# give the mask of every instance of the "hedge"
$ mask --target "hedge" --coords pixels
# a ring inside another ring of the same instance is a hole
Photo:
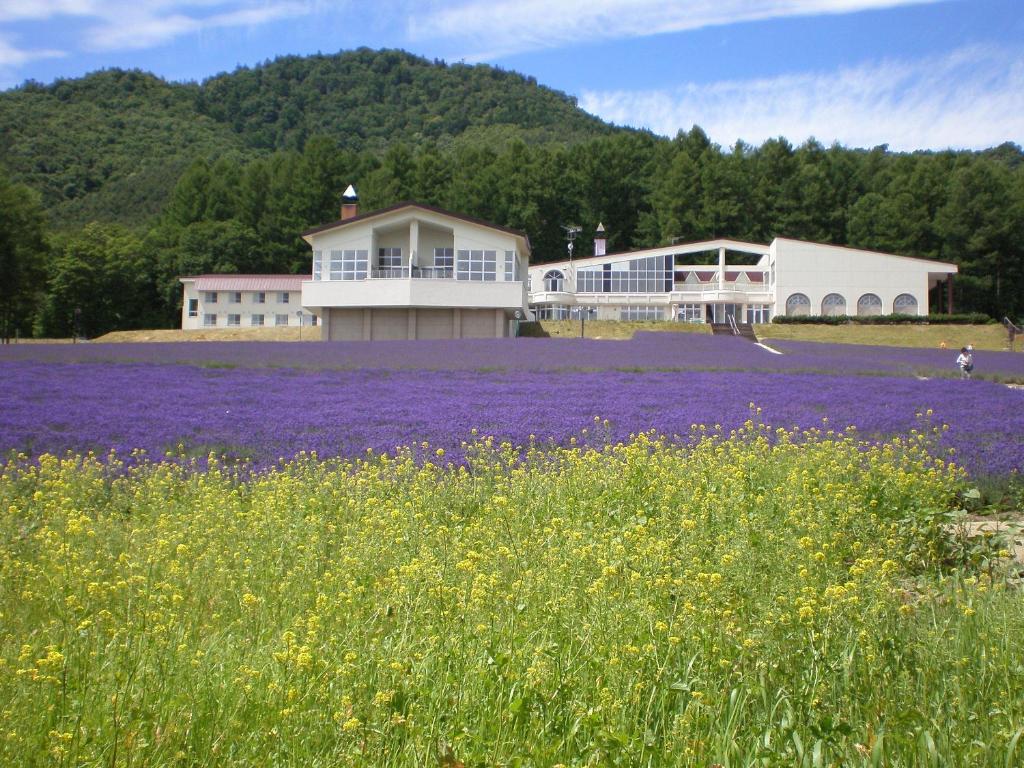
[[[867,325],[942,324],[988,324],[997,322],[986,314],[980,313],[968,314],[932,314],[925,316],[894,314],[871,316],[850,316],[846,315],[832,316],[809,315],[805,316],[777,316],[772,319],[772,323],[785,324],[810,324],[833,325],[856,324]]]

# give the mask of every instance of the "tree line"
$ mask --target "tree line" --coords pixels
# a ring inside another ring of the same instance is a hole
[[[529,144],[516,135],[488,143],[395,143],[384,151],[346,149],[335,137],[316,134],[297,149],[282,149],[258,157],[236,151],[195,158],[182,172],[158,215],[142,226],[98,220],[72,230],[48,232],[40,197],[5,174],[0,181],[0,270],[0,320],[5,334],[63,336],[77,330],[90,337],[115,329],[174,327],[180,322],[181,275],[216,272],[306,273],[312,256],[300,232],[338,218],[339,194],[351,182],[357,187],[363,212],[410,199],[523,230],[530,236],[534,264],[565,257],[564,224],[581,225],[576,255],[589,255],[598,221],[607,229],[609,252],[719,237],[767,243],[777,235],[958,263],[954,302],[959,311],[1020,318],[1024,315],[1024,152],[1011,143],[986,151],[891,153],[884,147],[863,151],[809,141],[797,147],[781,137],[756,147],[741,143],[723,149],[696,127],[669,140],[644,132],[622,130],[569,144]]]

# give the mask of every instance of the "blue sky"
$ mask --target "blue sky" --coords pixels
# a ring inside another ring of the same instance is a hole
[[[361,46],[400,48],[432,59],[488,63],[535,77],[539,83],[573,94],[585,110],[618,124],[645,127],[668,137],[697,123],[724,147],[740,139],[755,145],[780,134],[798,144],[810,137],[860,148],[886,144],[896,150],[990,147],[1006,141],[1024,144],[1024,0],[538,0],[49,0],[0,0],[0,88],[14,87],[28,78],[46,82],[107,67],[140,68],[172,80],[197,80],[286,54],[332,53]]]

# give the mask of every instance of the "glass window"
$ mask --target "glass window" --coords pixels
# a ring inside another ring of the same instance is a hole
[[[497,252],[493,250],[459,250],[456,274],[457,280],[482,281],[496,281],[497,263]]]
[[[746,305],[746,323],[751,324],[757,324],[768,323],[770,320],[770,309],[768,305]]]
[[[286,304],[290,303],[290,292],[280,292],[279,297],[279,303]]]
[[[583,268],[577,271],[577,292],[602,292],[603,288],[603,273],[604,271],[602,266]]]
[[[682,304],[679,306],[678,317],[679,321],[683,322],[698,323],[702,323],[704,317],[703,306],[700,304]]]
[[[547,320],[560,320],[569,319],[570,315],[570,308],[563,305],[546,305],[533,308],[538,319]]]
[[[383,269],[390,268],[400,268],[402,265],[402,249],[399,247],[380,247],[378,255],[378,266]]]
[[[253,314],[251,317],[251,326],[264,326],[264,314]]]
[[[505,264],[504,281],[517,281],[520,279],[519,272],[519,266],[515,251],[505,251]]]
[[[822,303],[821,315],[826,316],[838,316],[846,314],[846,303],[845,299],[842,295],[835,293],[830,293],[823,298]]]
[[[918,303],[915,296],[906,293],[898,295],[894,301],[893,314],[909,314],[913,315],[918,313]]]
[[[227,326],[240,326],[240,314],[228,314],[227,319]]]
[[[441,268],[454,268],[454,249],[445,247],[434,247],[433,266]]]
[[[287,326],[289,323],[289,316],[286,314],[275,314],[275,326]]]
[[[314,251],[313,258],[313,263],[312,278],[314,281],[318,281],[322,279],[322,251]]]
[[[218,293],[214,291],[207,291],[204,295],[204,299],[206,303],[217,303],[218,299]]]
[[[796,293],[789,296],[786,302],[786,316],[806,316],[810,314],[810,299],[804,294],[800,293]]]
[[[624,321],[659,321],[663,319],[663,307],[637,306],[625,306],[620,309],[620,319]]]
[[[188,300],[188,317],[198,317],[198,299],[193,298]]]
[[[334,250],[330,252],[329,275],[329,280],[362,280],[367,278],[368,264],[368,250]]]
[[[242,299],[242,294],[240,291],[230,292],[230,303],[241,303]]]
[[[257,292],[255,296],[255,303],[262,304],[266,303],[266,292]]]
[[[209,327],[216,326],[217,322],[217,314],[204,314],[203,323],[204,326]]]
[[[558,270],[551,270],[545,273],[543,280],[545,291],[554,292],[559,292],[564,290],[564,274]]]
[[[860,316],[872,316],[882,314],[882,301],[878,296],[872,293],[868,293],[861,296],[858,302],[857,314]]]

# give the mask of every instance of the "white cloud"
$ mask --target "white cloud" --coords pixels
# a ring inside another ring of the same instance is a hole
[[[783,136],[797,144],[812,136],[827,145],[835,141],[848,146],[865,147],[886,144],[896,150],[959,148],[984,148],[1008,141],[1024,143],[1024,55],[1019,51],[964,48],[945,56],[914,61],[882,61],[831,72],[793,74],[770,79],[720,82],[706,85],[686,84],[670,90],[586,92],[580,97],[580,105],[589,112],[619,124],[646,128],[668,137],[699,124],[715,142],[731,146],[738,138],[756,145],[771,137]]]
[[[36,49],[28,50],[19,48],[0,35],[0,67],[5,68],[17,67],[30,61],[48,58],[58,58],[67,55],[63,51],[51,49]]]
[[[79,37],[85,50],[102,51],[147,48],[165,43],[184,34],[233,27],[253,27],[280,19],[312,13],[320,5],[314,0],[5,0],[0,7],[0,22],[44,22],[72,18],[80,28]]]
[[[475,50],[466,52],[466,59],[477,60],[527,51],[556,47],[575,42],[637,37],[782,17],[839,14],[907,5],[930,4],[941,0],[679,0],[672,2],[660,0],[493,0],[473,0],[454,7],[443,8],[410,18],[408,32],[414,41],[447,38],[485,41]]]
[[[184,34],[224,28],[257,26],[280,19],[304,15],[311,11],[311,4],[297,0],[277,0],[273,2],[221,2],[210,0],[205,2],[175,3],[157,1],[123,4],[120,14],[106,14],[86,31],[84,47],[88,50],[99,51],[150,48],[167,42]],[[220,12],[202,14],[181,12],[187,6],[199,6]]]

